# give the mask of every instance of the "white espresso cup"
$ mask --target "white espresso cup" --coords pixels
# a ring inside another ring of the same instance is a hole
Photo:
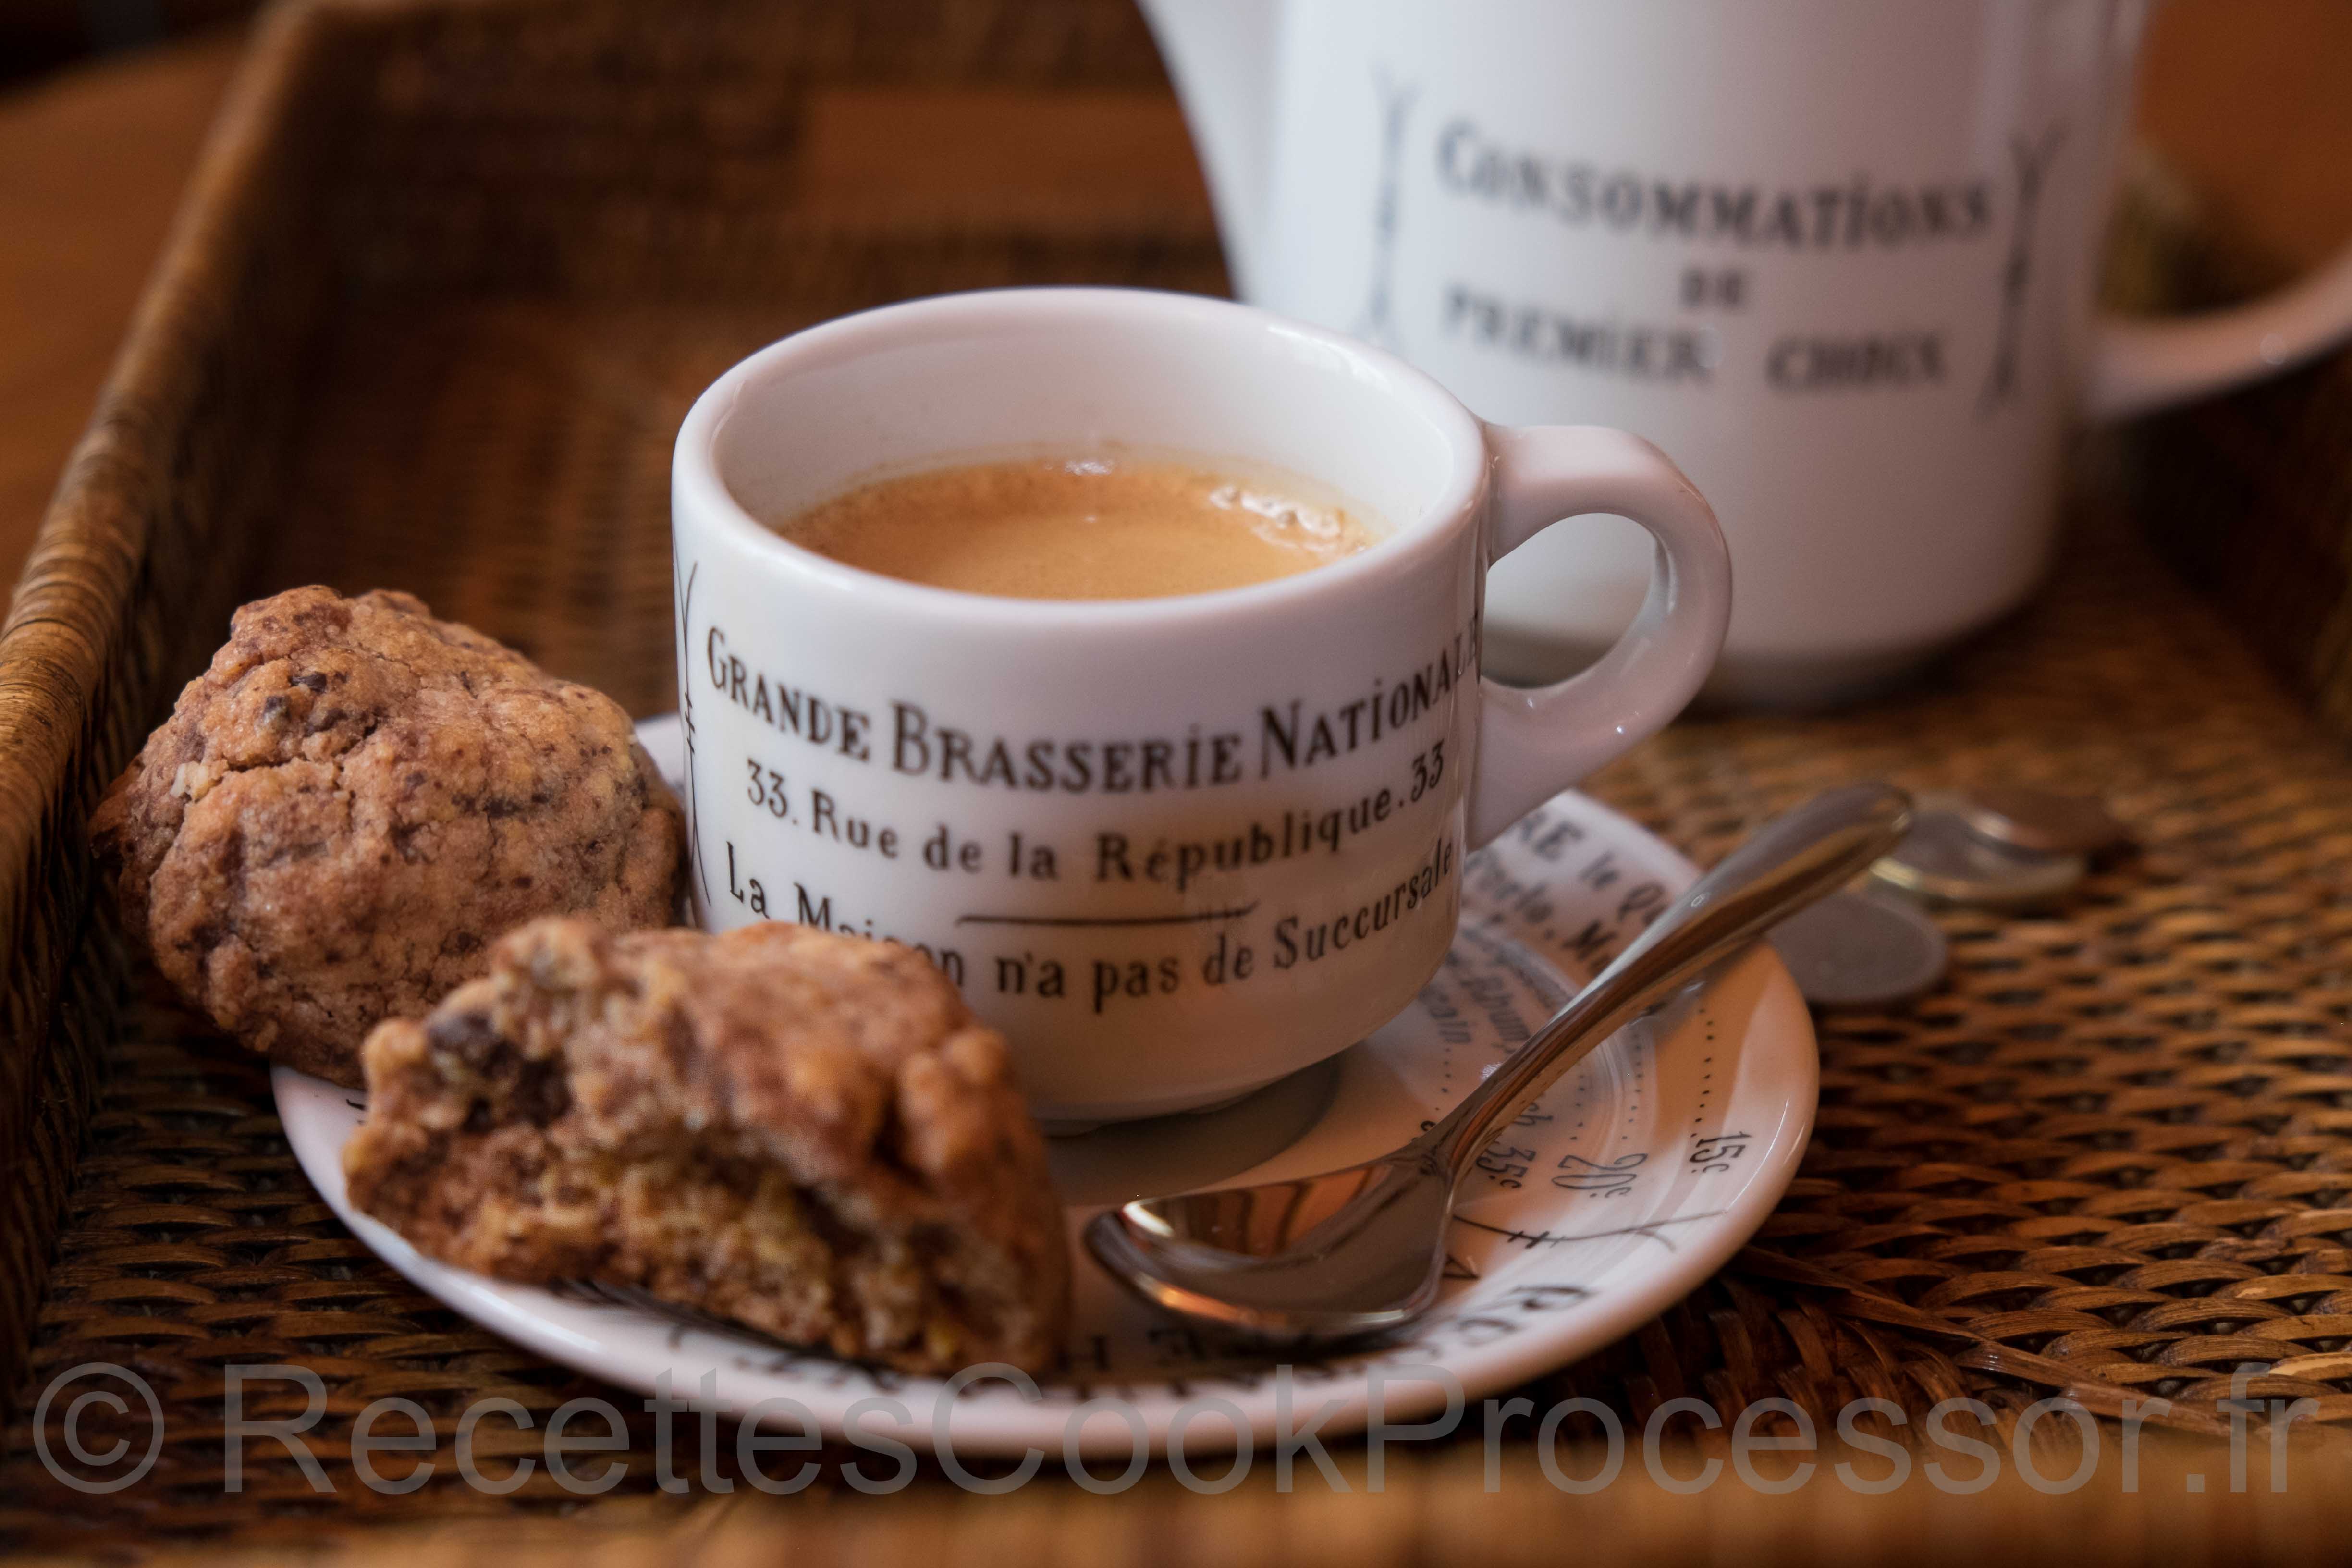
[[[1706,501],[1654,447],[1612,429],[1486,426],[1427,376],[1371,347],[1243,306],[1183,295],[1075,288],[979,293],[901,304],[824,324],[768,347],[726,373],[693,405],[675,447],[673,508],[680,705],[688,725],[694,900],[709,930],[774,918],[903,942],[926,951],[1012,1045],[1024,1089],[1048,1125],[1083,1124],[1213,1106],[1341,1050],[1407,1005],[1453,940],[1463,854],[1668,721],[1701,686],[1731,609],[1727,554]],[[1297,475],[1349,500],[1386,531],[1369,549],[1295,576],[1203,595],[1116,601],[1035,601],[954,592],[876,575],[795,546],[765,525],[878,476],[996,458],[1110,450]],[[1657,542],[1646,605],[1608,658],[1574,679],[1529,692],[1479,678],[1481,589],[1488,565],[1562,519],[1592,512],[1635,518]]]
[[[2352,325],[2352,251],[2296,289],[2240,310],[2165,323],[2100,319],[2095,285],[2150,0],[1144,0],[1204,160],[1236,284],[1251,302],[1370,338],[1430,373],[1489,419],[1611,424],[1656,439],[1711,497],[1731,543],[1740,597],[1717,675],[1717,691],[1737,701],[1834,701],[1892,680],[2021,604],[2051,562],[2065,440],[2078,420],[2114,418],[2273,373],[2338,341]],[[1608,644],[1644,590],[1650,546],[1637,529],[1608,526],[1538,541],[1498,570],[1488,604],[1489,662],[1514,679],[1560,672]]]

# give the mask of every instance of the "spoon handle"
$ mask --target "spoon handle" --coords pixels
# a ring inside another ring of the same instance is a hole
[[[1555,1081],[1624,1024],[1780,921],[1840,887],[1895,845],[1909,826],[1910,800],[1902,791],[1883,784],[1861,784],[1827,792],[1769,822],[1663,911],[1633,943],[1496,1069],[1458,1107],[1416,1141],[1457,1182],[1496,1137]]]

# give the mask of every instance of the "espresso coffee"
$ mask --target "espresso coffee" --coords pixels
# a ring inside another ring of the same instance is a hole
[[[920,471],[870,482],[772,526],[792,542],[850,565],[910,582],[982,595],[1036,599],[1137,599],[1212,592],[1292,575],[1354,554],[1380,537],[1358,514],[1315,493],[1306,481],[1251,477],[1173,461],[1089,455],[983,462]]]

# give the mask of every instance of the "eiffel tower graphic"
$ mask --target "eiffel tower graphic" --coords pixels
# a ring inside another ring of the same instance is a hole
[[[1397,82],[1384,68],[1375,68],[1375,87],[1381,102],[1381,150],[1373,215],[1372,268],[1369,297],[1353,330],[1355,335],[1392,349],[1398,347],[1392,316],[1391,289],[1404,134],[1419,87]]]
[[[1978,406],[1980,418],[2015,399],[2034,268],[2034,241],[2039,203],[2048,173],[2068,133],[2064,122],[2056,122],[2045,129],[2038,138],[2012,135],[2011,150],[2017,195],[2011,247],[2000,274],[2000,314],[1996,332],[1994,355]]]

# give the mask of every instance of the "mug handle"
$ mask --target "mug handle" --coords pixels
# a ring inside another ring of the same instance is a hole
[[[2352,247],[2347,247],[2313,274],[2253,302],[2172,321],[2108,315],[2100,318],[2083,394],[2084,414],[2096,422],[2126,418],[2276,374],[2325,353],[2352,333]]]
[[[1568,680],[1530,691],[1481,679],[1482,717],[1469,800],[1467,843],[1473,849],[1496,837],[1527,812],[1665,726],[1701,688],[1723,643],[1731,610],[1731,564],[1712,508],[1673,462],[1652,443],[1617,429],[1594,426],[1486,426],[1492,470],[1488,563],[1563,520],[1588,514],[1624,515],[1651,532],[1657,546],[1648,594],[1631,626],[1598,662]]]

